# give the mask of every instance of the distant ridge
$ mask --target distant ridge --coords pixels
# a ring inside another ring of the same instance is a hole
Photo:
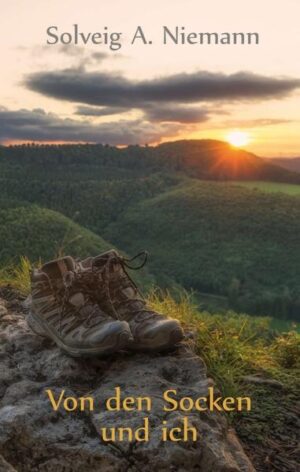
[[[291,171],[300,173],[300,157],[296,157],[294,158],[267,158],[266,160],[267,162],[271,162],[276,165],[278,165],[286,169]]]
[[[244,150],[233,147],[226,142],[214,140],[184,140],[172,142],[164,143],[155,148],[162,158],[175,160],[178,170],[186,170],[193,173],[195,177],[206,180],[262,180],[300,184],[300,175],[275,164],[272,160],[271,164],[266,160]]]
[[[97,174],[101,167],[106,169],[115,168],[126,171],[129,177],[135,173],[147,175],[154,172],[178,172],[187,176],[204,180],[241,180],[250,181],[257,180],[296,184],[300,184],[300,177],[299,173],[288,170],[273,162],[259,157],[254,154],[241,149],[235,148],[223,141],[203,139],[205,140],[183,140],[168,142],[155,146],[144,146],[132,145],[125,148],[99,144],[55,145],[33,145],[13,146],[0,148],[0,171],[3,163],[10,166],[17,163],[18,171],[20,165],[25,166],[32,170],[43,163],[53,172],[55,166],[59,165],[63,168],[73,168],[75,164],[83,169],[92,166]]]

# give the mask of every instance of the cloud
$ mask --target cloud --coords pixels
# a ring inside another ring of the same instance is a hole
[[[149,105],[144,108],[145,119],[154,122],[174,122],[186,124],[200,123],[209,120],[209,114],[207,110],[198,108],[172,105],[166,106],[156,106]],[[129,110],[125,107],[110,106],[104,107],[78,106],[75,113],[82,116],[100,117],[124,113]]]
[[[206,121],[210,118],[208,110],[199,108],[189,107],[177,105],[161,106],[162,105],[157,106],[153,106],[145,107],[144,110],[146,118],[154,122],[176,122],[186,124],[190,123],[193,124],[201,123]]]
[[[148,80],[138,81],[130,80],[119,74],[100,72],[89,72],[78,68],[51,72],[40,72],[29,75],[25,80],[26,86],[31,90],[56,99],[89,105],[106,106],[117,106],[129,109],[136,108],[145,109],[151,105],[166,104],[179,105],[206,102],[254,101],[275,98],[280,98],[287,95],[300,87],[300,80],[295,78],[271,77],[244,72],[227,75],[222,73],[214,73],[203,71],[192,73],[175,74],[170,76]]]
[[[64,63],[75,70],[80,68],[82,69],[89,66],[96,66],[100,63],[111,58],[111,55],[104,52],[91,50],[81,46],[70,44],[60,44],[55,46],[43,45],[36,45],[31,47],[19,46],[15,48],[23,54],[26,53],[30,55],[32,59],[43,59],[50,56],[52,57],[63,56]],[[115,56],[116,59],[124,56],[120,55]]]
[[[88,121],[82,121],[71,119],[63,119],[52,113],[47,113],[41,109],[28,110],[24,109],[13,111],[0,107],[0,141],[2,143],[19,140],[23,141],[56,142],[60,141],[71,142],[84,142],[107,143],[114,145],[141,144],[159,141],[162,136],[175,136],[179,130],[179,126],[175,124],[153,124],[146,121],[138,120],[120,120],[116,122],[107,123],[93,124]]]
[[[71,58],[74,58],[77,62],[76,68],[83,68],[89,65],[94,65],[104,61],[104,60],[109,58],[109,55],[107,53],[96,51],[98,52],[94,52],[83,47],[71,45],[60,45],[52,49],[53,52],[57,51]],[[49,46],[44,46],[44,48],[47,48],[47,53],[49,50]]]
[[[107,58],[109,54],[102,52],[93,52],[89,50],[86,50],[86,48],[78,46],[62,44],[63,45],[56,46],[56,51],[60,52],[68,56],[76,57],[86,55],[86,54],[90,57],[96,60],[101,61]],[[43,46],[44,50],[44,51],[49,50],[49,46]],[[52,50],[55,51],[55,49]]]
[[[186,108],[182,107],[176,108],[152,108],[147,111],[148,119],[144,118],[129,120],[123,119],[117,121],[96,123],[88,120],[64,119],[53,113],[47,113],[42,109],[27,110],[23,109],[12,111],[0,105],[0,144],[9,142],[20,141],[51,142],[87,142],[120,145],[141,144],[158,142],[163,138],[172,138],[185,131],[193,131],[196,123],[205,122],[210,118],[207,109]],[[254,120],[230,121],[215,125],[216,128],[231,127],[248,128],[286,123],[290,120],[281,119],[258,119]],[[100,109],[91,107],[78,107],[84,116],[102,116],[121,112],[114,108]]]
[[[83,116],[88,116],[99,117],[106,116],[123,113],[127,111],[127,108],[121,107],[100,107],[82,106],[77,107],[75,114]]]
[[[236,102],[252,102],[285,96],[300,88],[300,80],[286,77],[269,77],[246,72],[241,72],[229,75],[204,71],[186,74],[175,74],[170,76],[146,80],[134,81],[114,72],[91,72],[82,65],[59,71],[49,71],[33,73],[25,78],[25,84],[31,90],[56,99],[70,102],[77,105],[75,113],[77,117],[65,119],[42,110],[25,110],[9,111],[0,107],[0,142],[17,140],[53,142],[61,141],[72,142],[97,142],[121,145],[151,143],[193,131],[202,123],[207,122],[211,117],[226,114],[226,104]],[[215,124],[215,127],[255,127],[273,125],[287,122],[287,120],[269,119],[255,119],[253,120],[234,120]],[[138,119],[123,119],[101,122],[96,117],[120,115],[132,110],[141,112]],[[67,49],[64,45],[62,53],[81,60],[82,50]],[[94,52],[91,60],[104,60],[105,54]]]
[[[279,119],[263,118],[261,119],[245,120],[233,121],[229,120],[229,121],[223,123],[222,126],[226,126],[244,128],[253,128],[265,126],[270,126],[282,124],[288,124],[292,122],[293,122],[293,120],[285,119]]]
[[[220,122],[214,124],[214,128],[220,129],[225,128],[258,128],[267,126],[271,126],[289,124],[295,120],[286,119],[282,118],[257,118],[259,119],[239,120],[228,120]]]

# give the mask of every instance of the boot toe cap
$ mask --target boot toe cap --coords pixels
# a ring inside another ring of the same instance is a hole
[[[155,323],[144,330],[143,331],[140,336],[135,337],[135,343],[136,347],[147,350],[151,350],[156,351],[169,348],[177,344],[183,339],[184,335],[183,331],[180,324],[177,320],[171,319],[164,319]]]
[[[92,346],[96,348],[98,346],[101,351],[101,349],[105,350],[107,349],[118,350],[125,347],[127,342],[131,342],[132,336],[128,323],[124,321],[114,321],[107,324],[106,326],[99,330],[94,332],[90,338],[89,341]]]

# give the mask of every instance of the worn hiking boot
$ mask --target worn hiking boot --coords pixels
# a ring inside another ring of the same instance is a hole
[[[94,298],[94,289],[89,272],[82,273],[72,258],[67,256],[44,264],[41,269],[34,270],[31,277],[32,293],[32,300],[30,313],[28,317],[28,324],[36,333],[51,338],[61,348],[73,356],[102,355],[114,352],[126,347],[132,336],[127,322],[117,320],[108,316],[100,308]]]
[[[148,308],[136,285],[128,274],[126,269],[139,269],[146,263],[146,256],[144,263],[138,267],[132,267],[127,263],[134,259],[129,260],[122,257],[113,249],[94,258],[89,258],[81,261],[80,265],[83,270],[90,270],[98,279],[97,295],[99,306],[113,317],[117,319],[128,321],[134,340],[130,345],[131,349],[154,351],[159,351],[167,349],[173,346],[183,339],[183,331],[178,321],[155,312]]]

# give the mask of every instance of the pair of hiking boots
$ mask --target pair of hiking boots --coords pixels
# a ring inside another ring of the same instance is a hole
[[[130,260],[124,258],[115,251],[111,250],[94,258],[90,258],[77,262],[69,256],[54,260],[33,271],[31,276],[32,292],[31,310],[28,316],[28,324],[36,333],[50,338],[61,348],[72,356],[78,356],[105,355],[128,348],[136,350],[151,351],[160,351],[170,348],[183,339],[183,331],[178,321],[166,317],[153,311],[147,307],[135,284],[128,274],[127,268],[136,269],[141,267],[133,267],[129,265]]]

